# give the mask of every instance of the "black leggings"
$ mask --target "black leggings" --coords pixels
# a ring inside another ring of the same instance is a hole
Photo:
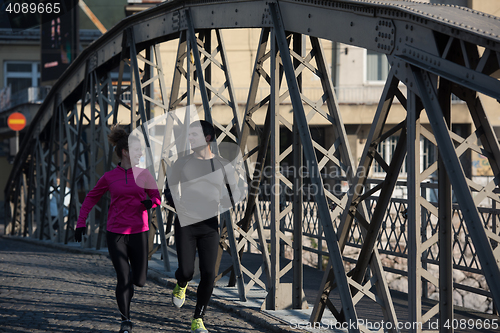
[[[193,278],[196,249],[198,249],[200,275],[200,282],[197,291],[197,302],[194,315],[194,318],[202,318],[211,297],[213,289],[215,277],[215,267],[218,249],[219,237],[217,216],[201,222],[183,227],[181,227],[178,219],[175,220],[175,239],[178,261],[178,268],[174,274],[179,284],[182,288]]]
[[[117,275],[116,295],[116,299],[122,320],[130,320],[130,304],[134,293],[134,289],[133,285],[140,287],[144,286],[147,277],[148,257],[148,231],[135,234],[118,234],[107,231],[107,242],[109,254]]]

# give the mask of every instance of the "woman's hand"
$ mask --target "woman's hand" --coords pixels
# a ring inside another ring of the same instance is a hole
[[[78,227],[80,228],[76,228],[75,233],[75,241],[77,242],[81,242],[82,240],[82,235],[86,234],[86,227]]]
[[[148,199],[146,200],[141,201],[141,202],[146,208],[147,209],[151,209],[153,204],[152,201],[153,200]]]

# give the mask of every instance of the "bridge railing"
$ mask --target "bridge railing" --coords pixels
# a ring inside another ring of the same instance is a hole
[[[407,276],[407,267],[408,249],[407,244],[408,236],[406,212],[408,207],[407,198],[393,197],[385,213],[385,217],[376,243],[383,262],[385,271],[400,276]],[[321,224],[318,219],[316,204],[312,195],[305,190],[303,204],[302,230],[303,234],[303,251],[304,263],[322,270],[326,267],[329,256]],[[469,276],[483,275],[477,255],[467,229],[462,212],[458,204],[453,203],[453,269]],[[358,255],[363,244],[363,236],[356,220],[351,228],[344,254],[344,259],[348,266],[354,267]],[[483,223],[488,230],[495,234],[499,234],[500,209],[494,200],[486,207],[478,207]],[[421,237],[422,243],[434,236],[439,231],[437,218],[422,207],[421,218]],[[259,202],[261,215],[265,230],[270,230],[271,205],[265,184],[262,188]],[[427,269],[434,265],[437,272],[439,265],[439,247],[435,245],[428,250],[423,252],[421,260],[423,267]],[[436,206],[437,190],[437,183],[423,183],[421,187],[422,196]],[[488,290],[478,287],[457,283],[453,286],[458,289],[487,297],[491,296]],[[290,211],[281,221],[281,229],[286,233],[293,234],[293,215]],[[233,215],[236,221],[242,218],[245,211],[244,203],[238,205]],[[368,212],[371,217],[379,197],[375,195],[370,198]],[[282,244],[284,256],[291,260],[294,251],[288,245]],[[291,199],[284,194],[280,203],[284,208],[292,203]],[[403,194],[406,187],[406,181],[399,181],[397,185]],[[428,296],[427,282],[423,281],[423,288],[424,298]],[[382,180],[370,179],[367,186],[372,186]],[[334,220],[336,231],[339,225],[339,218]],[[493,250],[499,245],[494,241]],[[247,251],[252,248],[248,246]]]

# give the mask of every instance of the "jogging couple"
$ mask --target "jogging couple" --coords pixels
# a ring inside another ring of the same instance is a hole
[[[211,142],[215,141],[215,129],[208,121],[199,120],[190,124],[188,136],[192,153],[178,159],[173,165],[167,177],[171,195],[167,195],[167,202],[176,208],[177,216],[174,223],[175,239],[178,261],[178,268],[175,274],[177,282],[172,294],[172,302],[178,308],[183,307],[188,283],[193,277],[196,252],[198,249],[200,276],[200,281],[197,291],[197,299],[194,315],[191,321],[191,333],[207,333],[203,320],[213,289],[215,277],[215,267],[219,241],[218,216],[221,194],[227,188],[232,195],[239,194],[234,176],[234,170],[228,161],[213,153],[211,147]],[[115,169],[105,173],[86,197],[82,205],[75,232],[75,241],[80,242],[86,229],[86,220],[92,208],[106,192],[110,192],[111,200],[109,208],[106,232],[108,251],[117,275],[116,299],[121,316],[121,324],[120,333],[132,333],[132,323],[130,315],[130,306],[134,291],[134,286],[142,287],[146,283],[148,262],[148,210],[161,205],[161,198],[155,180],[148,170],[137,168],[142,154],[141,141],[118,126],[113,126],[108,137],[120,161]]]

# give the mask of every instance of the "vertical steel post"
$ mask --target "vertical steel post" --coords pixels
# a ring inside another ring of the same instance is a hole
[[[279,254],[280,244],[280,236],[279,238],[280,228],[279,224],[280,216],[280,181],[276,174],[279,172],[279,157],[280,153],[279,142],[280,131],[279,110],[279,68],[278,49],[276,44],[275,29],[271,29],[271,81],[270,112],[270,120],[271,140],[270,144],[271,152],[271,156],[270,160],[271,166],[271,182],[270,186],[271,192],[271,218],[270,222],[271,242],[271,275],[272,279],[268,296],[266,300],[266,305],[267,309],[278,309],[280,287],[280,258]]]
[[[445,325],[453,322],[454,315],[453,296],[453,253],[452,206],[452,189],[440,151],[438,151],[438,199],[439,217],[438,221],[439,227],[439,320],[441,333],[452,333],[454,330],[453,325]],[[443,116],[448,130],[451,130],[451,83],[441,78],[438,93],[439,103],[443,112]]]
[[[303,210],[303,179],[300,173],[303,168],[303,153],[296,119],[293,124],[293,201],[293,272],[292,307],[295,309],[302,309],[303,305],[302,288],[303,290],[303,262],[302,258],[303,236],[302,228]],[[298,34],[293,34],[293,51],[303,57],[305,54],[305,36]],[[300,92],[302,92],[302,75],[297,76],[297,82]],[[300,63],[299,59],[294,59],[294,68],[298,67]]]
[[[420,216],[421,212],[420,205],[420,182],[419,178],[420,172],[420,125],[419,112],[416,106],[417,102],[415,93],[412,91],[408,91],[407,108],[407,162],[408,166],[407,173],[408,199],[408,218],[407,222],[408,228],[408,294],[409,316],[409,322],[414,323],[422,323],[422,305],[421,301],[422,291],[421,242],[420,223],[421,221]],[[422,332],[422,327],[417,326],[411,328],[409,332]]]

